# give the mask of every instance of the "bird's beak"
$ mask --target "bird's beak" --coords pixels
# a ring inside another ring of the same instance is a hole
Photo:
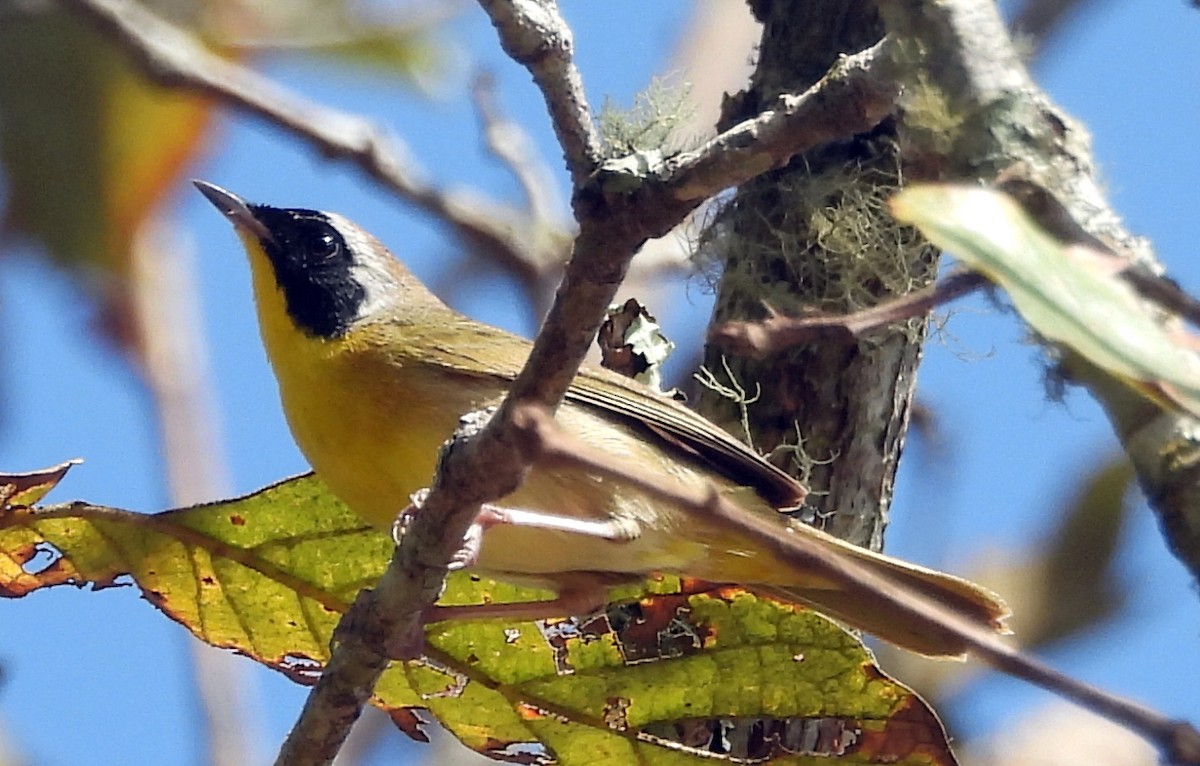
[[[258,219],[244,200],[237,196],[213,184],[193,178],[193,183],[196,187],[220,212],[227,217],[236,228],[254,235],[264,242],[274,242],[274,237],[268,228]]]

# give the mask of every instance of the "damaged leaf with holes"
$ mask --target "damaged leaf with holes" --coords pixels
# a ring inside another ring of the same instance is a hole
[[[440,666],[410,669],[410,677],[431,711],[469,746],[492,756],[550,757],[562,764],[695,764],[725,761],[743,763],[954,764],[939,720],[915,694],[883,675],[857,639],[818,615],[729,587],[690,593],[686,582],[683,593],[654,595],[611,607],[599,615],[515,628],[488,624],[438,625],[428,632],[431,651],[440,657]],[[495,715],[479,725],[483,709]]]
[[[953,764],[938,718],[912,692],[884,676],[860,641],[819,615],[735,589],[665,578],[613,591],[614,603],[599,615],[534,623],[458,622],[429,625],[424,659],[390,667],[376,687],[374,701],[413,737],[422,737],[413,710],[425,708],[471,748],[507,760],[580,764],[756,762],[782,764],[836,761],[847,764]],[[59,583],[101,588],[130,583],[141,589],[147,600],[209,644],[236,650],[303,683],[311,683],[328,659],[332,631],[359,591],[375,582],[389,563],[393,542],[342,506],[312,474],[284,481],[243,498],[149,515],[77,503],[33,507],[15,504],[0,509],[0,596],[15,598]],[[453,572],[441,603],[517,602],[546,598],[550,594]],[[48,490],[61,475],[61,466],[24,481]]]
[[[102,588],[132,580],[152,603],[211,645],[232,648],[302,680],[325,661],[333,628],[359,590],[379,578],[389,558],[391,542],[341,506],[314,477],[309,476],[283,482],[238,500],[147,515],[78,503],[31,508],[14,506],[0,511],[0,558],[9,576],[0,579],[0,596],[18,597],[36,589],[65,583]]]

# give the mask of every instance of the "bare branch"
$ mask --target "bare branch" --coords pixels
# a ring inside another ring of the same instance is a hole
[[[252,70],[210,52],[194,36],[162,20],[131,0],[63,0],[65,5],[88,18],[131,55],[146,74],[160,84],[206,94],[283,129],[330,157],[348,160],[386,188],[448,226],[470,246],[491,255],[503,263],[533,262],[522,242],[522,228],[511,223],[520,213],[470,192],[448,192],[429,184],[402,142],[361,117],[325,107],[305,99]]]
[[[527,68],[544,96],[556,135],[564,153],[566,164],[575,186],[579,186],[595,169],[601,159],[600,141],[593,122],[580,75],[573,62],[573,36],[553,0],[480,0],[480,5],[490,17],[498,33],[502,48],[513,60]]]
[[[818,87],[801,97],[794,109],[773,112],[761,122],[740,125],[680,162],[643,166],[619,161],[607,164],[597,173],[581,173],[592,156],[580,146],[587,143],[574,128],[581,113],[575,106],[550,106],[552,119],[575,145],[567,150],[576,177],[575,210],[580,229],[561,286],[526,363],[497,412],[483,429],[460,434],[443,456],[433,488],[403,536],[387,572],[374,589],[361,595],[351,622],[278,759],[277,764],[323,764],[337,751],[350,723],[390,657],[402,659],[418,656],[421,646],[422,612],[436,600],[453,552],[444,541],[461,541],[481,504],[512,492],[526,468],[511,414],[518,405],[537,404],[553,412],[568,389],[637,249],[648,239],[668,231],[704,200],[703,189],[720,190],[791,159],[791,154],[833,137],[828,128],[783,139],[784,125],[798,111],[811,110],[818,99],[835,112],[848,91],[835,88],[827,98]],[[552,80],[546,99],[574,98],[572,89]],[[756,154],[749,146],[762,134],[770,149]],[[750,169],[731,158],[749,156],[757,159]],[[526,65],[536,71],[543,61],[534,57]],[[490,9],[499,4],[482,0]],[[547,77],[534,74],[539,84]]]
[[[941,604],[897,584],[889,583],[853,560],[808,544],[801,536],[788,534],[782,526],[750,513],[722,496],[713,486],[691,488],[664,482],[637,466],[607,459],[562,431],[546,411],[526,406],[513,412],[526,453],[540,465],[577,467],[633,485],[655,497],[688,508],[699,517],[705,516],[726,526],[731,532],[747,536],[802,568],[817,565],[861,604],[885,600],[892,606],[905,610],[913,620],[928,625],[928,630],[943,632],[955,636],[992,667],[1035,684],[1071,700],[1134,731],[1156,744],[1171,763],[1193,765],[1200,764],[1200,732],[1184,720],[1171,720],[1157,712],[1071,678],[1021,653],[991,632]]]
[[[418,514],[413,514],[386,572],[374,588],[360,596],[328,664],[276,761],[277,765],[330,764],[391,656],[398,659],[418,657],[422,644],[422,614],[439,596],[447,569],[481,504],[515,490],[526,466],[518,447],[509,412],[515,403],[532,402],[553,409],[560,403],[635,252],[649,235],[627,198],[593,207],[591,215],[577,213],[581,227],[562,285],[526,364],[498,412],[482,430],[469,423],[444,453],[433,485]],[[573,65],[558,58],[546,74],[544,58],[525,59],[543,89],[578,187],[591,173],[596,143]],[[536,39],[538,27],[520,26],[529,20],[512,4],[487,3],[502,35],[522,36],[522,53],[544,48]],[[546,32],[558,42],[557,52],[570,51],[565,27],[555,13],[541,20],[550,24]],[[555,77],[565,69],[575,83],[565,89]],[[521,2],[521,12],[537,11],[535,6]],[[517,46],[513,39],[505,39],[506,48]]]
[[[484,134],[488,148],[508,169],[519,184],[526,199],[532,218],[537,221],[549,222],[555,218],[558,201],[553,193],[554,177],[539,155],[529,135],[518,125],[504,116],[496,102],[494,77],[487,73],[480,73],[473,80],[471,89],[472,99],[484,129]]]
[[[990,281],[979,273],[961,270],[950,274],[936,285],[851,314],[832,314],[821,312],[795,317],[784,316],[767,305],[767,317],[758,321],[732,321],[715,326],[709,331],[708,339],[730,354],[763,358],[811,341],[824,339],[836,342],[850,343],[897,322],[916,317],[986,286]],[[1148,300],[1194,324],[1200,324],[1200,302],[1168,278],[1148,273],[1133,267],[1122,258],[1117,274]],[[1102,245],[1097,254],[1108,254],[1114,259],[1119,257]]]
[[[482,125],[487,146],[494,156],[507,167],[520,186],[527,202],[527,219],[525,248],[528,258],[512,265],[528,279],[536,280],[562,264],[567,250],[568,225],[561,218],[562,206],[555,192],[555,180],[550,170],[537,151],[530,137],[520,126],[503,115],[495,99],[494,80],[488,73],[480,73],[473,81],[471,91],[474,104]]]
[[[725,131],[694,151],[681,154],[668,164],[669,174],[665,180],[678,200],[700,201],[767,171],[781,166],[801,152],[834,140],[870,130],[892,111],[900,89],[888,69],[888,41],[884,41],[856,54],[841,57],[821,80],[801,94],[780,96],[774,107]]]
[[[915,317],[988,285],[987,278],[974,272],[958,271],[949,275],[936,285],[848,315],[838,315],[822,313],[798,317],[784,317],[768,307],[768,317],[758,322],[733,321],[716,326],[709,333],[708,339],[733,354],[764,357],[813,340],[826,339],[843,342],[851,342],[894,323]]]

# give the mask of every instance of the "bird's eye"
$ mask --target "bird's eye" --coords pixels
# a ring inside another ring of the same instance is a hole
[[[326,259],[332,257],[340,251],[340,240],[335,234],[327,229],[323,229],[312,233],[307,239],[305,248],[311,257],[318,259]]]

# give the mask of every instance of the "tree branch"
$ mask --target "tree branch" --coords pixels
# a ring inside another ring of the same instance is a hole
[[[619,161],[607,163],[597,172],[582,173],[591,156],[574,126],[581,110],[551,105],[551,115],[576,146],[566,150],[576,178],[574,206],[580,229],[557,296],[525,365],[500,407],[481,430],[473,426],[457,435],[451,448],[444,452],[435,482],[419,513],[413,514],[387,571],[374,589],[361,595],[346,630],[339,630],[340,641],[276,762],[293,766],[329,763],[389,658],[414,658],[421,652],[422,614],[439,595],[446,568],[481,504],[512,492],[527,467],[512,419],[514,406],[536,404],[552,412],[565,395],[635,253],[647,239],[668,232],[701,202],[691,169],[705,168],[706,188],[726,188],[788,159],[780,121],[790,120],[788,112],[774,112],[763,120],[772,147],[760,155],[772,159],[750,168],[723,159],[732,152],[748,151],[741,125],[692,154],[687,162],[671,164],[660,161],[648,167]],[[534,75],[550,102],[559,97],[573,99],[576,88],[553,77],[571,78],[574,67],[557,61],[555,68]],[[824,132],[804,133],[785,140],[795,153],[826,137]],[[498,2],[480,1],[506,20],[520,2],[497,12]],[[820,87],[796,103],[824,98]],[[826,102],[833,109],[845,94],[840,91]],[[545,61],[532,56],[526,65],[535,70]],[[724,180],[713,168],[722,168]]]
[[[1200,733],[1186,721],[1169,719],[1161,714],[1060,673],[1013,648],[995,634],[975,624],[940,603],[883,580],[857,562],[805,544],[801,536],[788,534],[781,526],[749,513],[720,494],[714,486],[687,488],[666,483],[637,466],[609,460],[563,432],[546,411],[523,406],[514,413],[525,452],[540,465],[573,467],[628,483],[666,502],[690,509],[699,518],[706,517],[723,525],[738,537],[747,536],[803,568],[819,568],[863,605],[886,599],[889,605],[905,610],[909,616],[933,629],[955,636],[992,667],[1042,687],[1134,731],[1157,745],[1167,759],[1176,764],[1200,765]]]
[[[708,334],[708,340],[731,354],[761,358],[776,354],[804,343],[826,339],[836,342],[849,343],[893,324],[922,315],[931,310],[988,285],[990,281],[981,274],[959,269],[935,285],[851,314],[834,314],[815,312],[795,317],[783,315],[766,305],[767,317],[758,321],[729,321],[713,327]],[[1148,272],[1116,254],[1096,238],[1082,232],[1056,230],[1054,217],[1047,217],[1045,208],[1031,209],[1026,199],[1021,199],[1027,210],[1041,226],[1062,242],[1079,242],[1089,247],[1091,252],[1112,259],[1117,276],[1125,281],[1145,299],[1195,325],[1200,325],[1200,302],[1167,277]],[[1001,186],[1007,191],[1011,192],[1011,186]]]
[[[528,134],[516,123],[506,117],[496,102],[494,78],[485,72],[475,76],[471,88],[472,100],[484,130],[486,144],[491,153],[507,168],[519,185],[525,198],[530,223],[529,234],[540,241],[546,238],[540,232],[554,232],[560,235],[556,239],[563,247],[539,247],[531,243],[529,249],[542,258],[536,263],[522,262],[514,265],[534,267],[527,277],[536,278],[544,275],[552,268],[562,264],[566,248],[562,241],[567,235],[567,228],[561,220],[562,211],[565,207],[555,192],[555,180],[550,169],[542,159]]]
[[[191,34],[159,18],[132,0],[62,0],[63,4],[88,19],[131,56],[147,77],[164,86],[200,92],[288,132],[329,157],[348,160],[389,191],[446,225],[470,247],[478,249],[502,263],[537,263],[538,258],[529,252],[523,242],[525,227],[512,223],[521,213],[468,191],[448,192],[423,181],[424,174],[398,137],[385,135],[383,130],[363,118],[311,102],[250,69],[212,53]]]
[[[715,326],[709,333],[709,340],[732,354],[764,357],[807,342],[826,339],[848,343],[893,324],[922,315],[936,307],[968,294],[989,284],[987,278],[977,273],[961,270],[949,275],[936,285],[848,315],[818,314],[796,317],[783,316],[768,307],[768,317],[758,322],[733,321]]]
[[[575,187],[579,187],[601,161],[600,141],[593,122],[580,75],[573,62],[573,37],[554,0],[480,0],[480,5],[489,16],[498,33],[502,48],[510,57],[529,71],[545,100],[555,133],[564,152],[565,161]]]
[[[893,111],[900,88],[887,69],[890,56],[886,40],[858,53],[842,56],[818,82],[804,93],[779,95],[773,106],[723,132],[695,151],[683,153],[668,164],[671,170],[669,182],[679,200],[703,200],[766,171],[780,167],[800,152],[871,129]]]

